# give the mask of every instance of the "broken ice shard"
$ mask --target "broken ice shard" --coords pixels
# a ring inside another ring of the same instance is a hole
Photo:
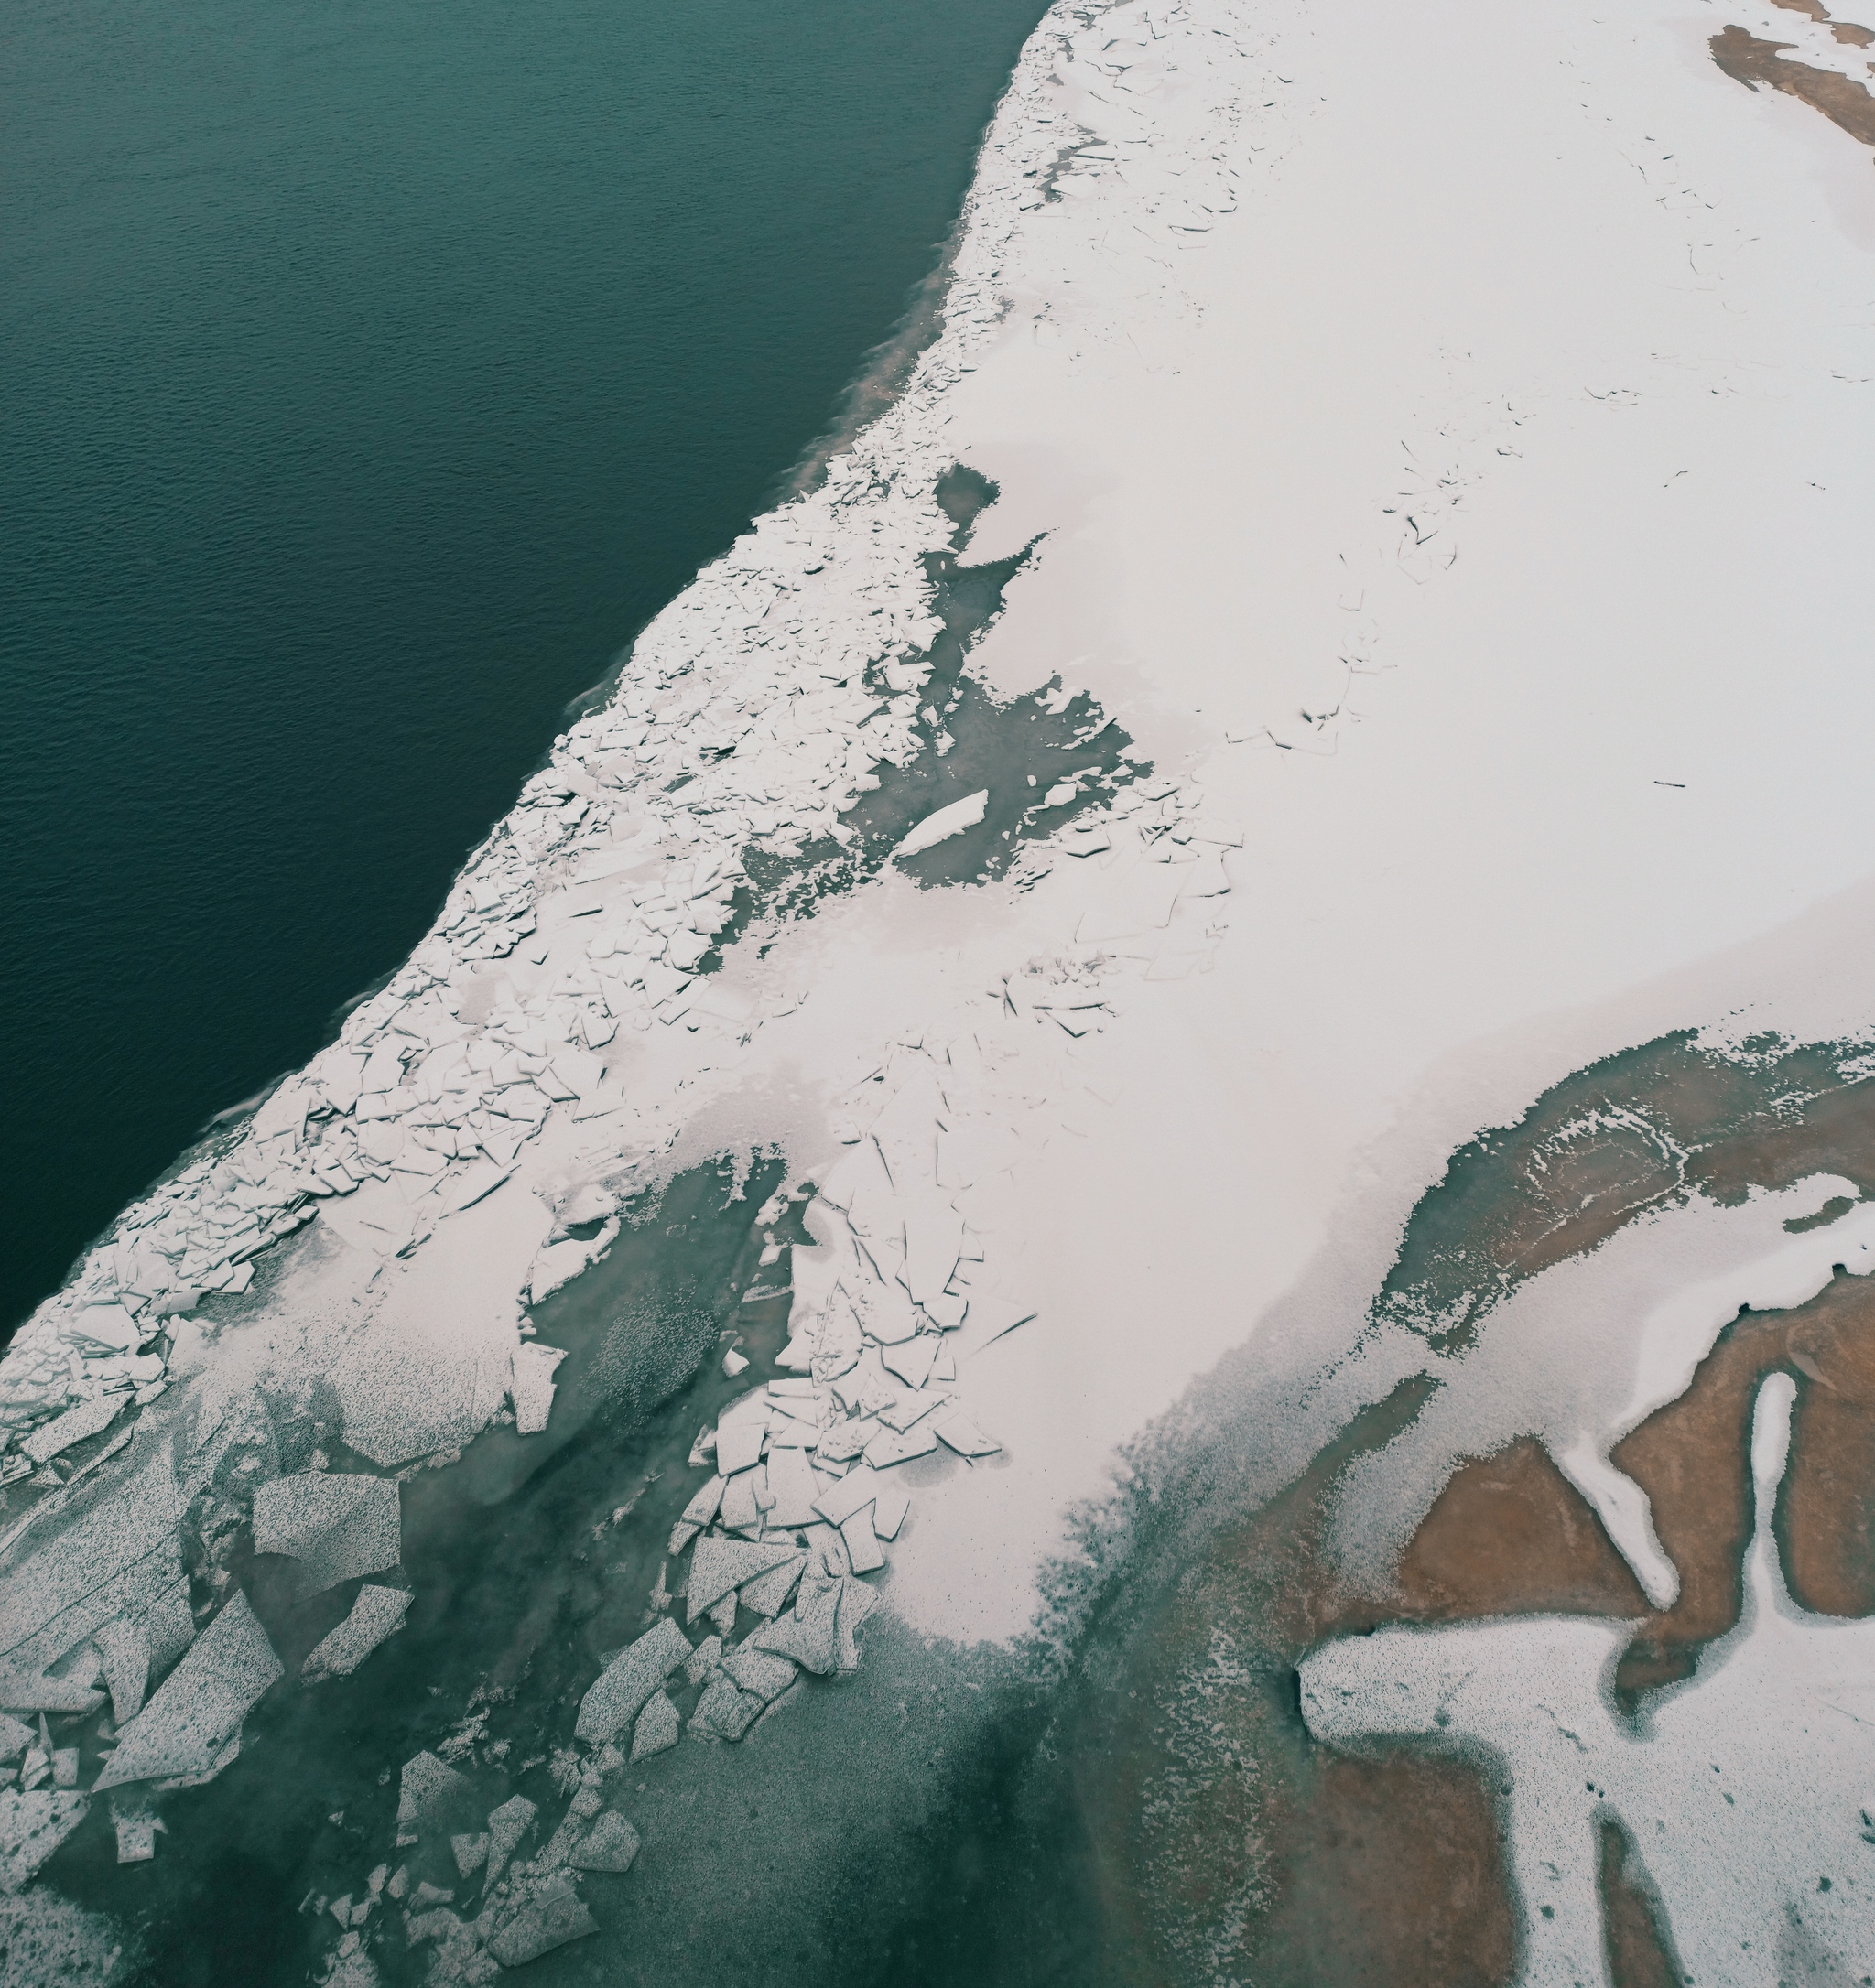
[[[610,1740],[624,1724],[634,1720],[653,1693],[660,1690],[669,1674],[690,1657],[691,1646],[676,1624],[667,1615],[614,1658],[583,1697],[576,1726],[578,1739],[595,1745]]]
[[[94,1791],[134,1781],[214,1772],[250,1709],[285,1670],[243,1593],[237,1591],[135,1718],[121,1732],[118,1744],[94,1786]]]
[[[414,1598],[407,1591],[367,1583],[362,1586],[348,1616],[313,1648],[302,1664],[301,1676],[308,1682],[351,1674],[378,1646],[401,1626]]]
[[[392,1480],[362,1475],[310,1472],[274,1479],[255,1493],[253,1514],[255,1551],[290,1556],[299,1561],[303,1593],[316,1593],[340,1582],[396,1566],[401,1552],[399,1489]]]

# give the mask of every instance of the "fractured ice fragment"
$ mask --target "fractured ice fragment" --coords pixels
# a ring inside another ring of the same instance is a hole
[[[440,1829],[471,1794],[471,1783],[432,1752],[425,1749],[405,1763],[401,1773],[399,1802],[396,1818],[397,1841],[401,1846],[417,1842],[421,1834]]]
[[[1001,1446],[986,1438],[961,1411],[954,1411],[935,1423],[937,1435],[950,1448],[968,1458],[997,1453]]]
[[[874,1500],[882,1487],[882,1482],[875,1471],[862,1464],[820,1493],[815,1500],[815,1509],[831,1525],[838,1527],[849,1517]]]
[[[316,1646],[304,1660],[300,1676],[308,1682],[351,1674],[385,1639],[401,1627],[414,1597],[407,1591],[368,1583],[362,1586],[347,1617]]]
[[[36,1464],[42,1466],[67,1448],[102,1432],[112,1421],[128,1397],[119,1392],[79,1403],[32,1432],[21,1442],[21,1450]]]
[[[882,1430],[867,1445],[863,1453],[866,1464],[875,1469],[883,1469],[930,1453],[937,1448],[938,1438],[928,1421],[903,1433],[887,1429]]]
[[[151,1654],[149,1636],[143,1625],[115,1618],[93,1633],[92,1640],[102,1657],[105,1679],[111,1694],[114,1722],[119,1728],[128,1723],[141,1710],[149,1673]]]
[[[684,1667],[687,1682],[693,1685],[700,1681],[720,1664],[723,1645],[720,1636],[710,1635],[695,1647]]]
[[[764,1544],[728,1540],[712,1535],[700,1540],[694,1550],[687,1591],[689,1616],[692,1621],[732,1591],[756,1579],[786,1561],[797,1550],[791,1543]]]
[[[493,1889],[516,1848],[533,1824],[537,1813],[536,1804],[516,1794],[492,1811],[488,1818],[489,1848],[484,1889]]]
[[[982,822],[987,807],[989,790],[984,789],[933,812],[916,824],[897,846],[894,853],[900,858],[912,856]]]
[[[726,1478],[753,1467],[761,1459],[763,1443],[766,1432],[766,1420],[742,1419],[732,1423],[719,1425],[717,1447],[717,1468]]]
[[[725,1639],[734,1634],[739,1597],[733,1590],[712,1604],[706,1614],[714,1627]]]
[[[32,1737],[31,1729],[23,1722],[0,1712],[0,1761],[15,1759],[30,1745]]]
[[[909,1508],[909,1496],[905,1491],[888,1481],[881,1491],[873,1507],[872,1524],[876,1538],[888,1540],[895,1539]]]
[[[740,1740],[764,1708],[763,1701],[744,1692],[725,1676],[719,1676],[706,1688],[690,1719],[691,1730],[733,1743]]]
[[[478,1834],[453,1834],[450,1838],[450,1850],[459,1875],[465,1879],[486,1864],[490,1843],[490,1837],[485,1832]]]
[[[933,1334],[921,1334],[883,1350],[881,1356],[883,1366],[914,1389],[922,1389],[930,1376],[939,1343]]]
[[[626,1723],[634,1720],[645,1704],[670,1674],[691,1655],[691,1645],[670,1617],[665,1616],[616,1657],[584,1695],[576,1725],[576,1737],[592,1745],[608,1741]]]
[[[0,1707],[10,1712],[40,1712],[84,1714],[99,1708],[104,1702],[104,1694],[76,1679],[61,1678],[45,1674],[30,1675],[0,1667]]]
[[[578,1869],[618,1874],[628,1871],[641,1846],[640,1835],[631,1822],[612,1810],[602,1812],[590,1831],[573,1851],[569,1860]]]
[[[730,1651],[722,1660],[722,1672],[741,1689],[767,1703],[786,1690],[796,1680],[795,1665],[778,1655],[745,1644]]]
[[[90,1804],[84,1794],[42,1790],[28,1792],[8,1790],[0,1793],[0,1891],[19,1891],[83,1820]]]
[[[142,1711],[120,1732],[118,1744],[94,1786],[94,1792],[135,1780],[212,1774],[233,1756],[243,1720],[255,1703],[284,1673],[284,1669],[243,1593],[238,1592],[197,1639]]]
[[[740,1602],[754,1613],[772,1618],[783,1610],[807,1562],[807,1555],[803,1551],[796,1551],[786,1561],[754,1581],[744,1584],[739,1591]]]
[[[634,1726],[630,1759],[634,1763],[658,1754],[677,1744],[680,1734],[680,1717],[670,1698],[662,1691],[657,1691],[646,1702],[638,1714]]]
[[[683,1521],[701,1529],[706,1528],[714,1518],[720,1507],[724,1486],[724,1479],[720,1473],[696,1493],[686,1507],[682,1515]]]
[[[489,1952],[505,1968],[518,1967],[571,1940],[597,1932],[597,1926],[568,1880],[563,1877],[535,1895],[489,1942]]]
[[[155,1855],[155,1837],[158,1821],[155,1815],[147,1812],[126,1812],[114,1817],[116,1844],[116,1860],[120,1865],[152,1861]]]
[[[861,1580],[849,1576],[842,1581],[839,1594],[836,1632],[837,1667],[843,1671],[857,1670],[860,1662],[855,1637],[857,1631],[877,1606],[878,1597],[872,1589]]]
[[[878,1545],[872,1517],[872,1507],[868,1505],[851,1514],[841,1524],[840,1530],[848,1550],[852,1570],[856,1574],[875,1571],[884,1565],[884,1557]]]
[[[300,1561],[300,1585],[303,1593],[317,1593],[340,1582],[396,1566],[401,1551],[401,1510],[398,1486],[392,1480],[363,1475],[311,1471],[271,1480],[255,1492],[253,1513],[255,1551],[289,1556]]]
[[[509,1392],[515,1408],[516,1432],[523,1435],[542,1432],[546,1430],[557,1388],[552,1377],[558,1364],[567,1356],[566,1350],[529,1341],[515,1347],[511,1356],[512,1370]]]
[[[732,1530],[755,1532],[762,1525],[762,1510],[758,1494],[758,1486],[763,1488],[759,1465],[755,1468],[735,1472],[726,1481],[721,1515],[722,1524]]]
[[[818,1675],[828,1675],[835,1669],[839,1656],[838,1620],[839,1587],[827,1587],[810,1600],[804,1594],[797,1601],[795,1610],[753,1633],[748,1645],[788,1658]]]

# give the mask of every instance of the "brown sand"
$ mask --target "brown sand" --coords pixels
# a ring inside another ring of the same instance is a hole
[[[1836,72],[1783,59],[1781,51],[1793,45],[1761,40],[1737,26],[1729,26],[1708,43],[1715,61],[1725,73],[1754,90],[1761,81],[1808,103],[1859,141],[1875,149],[1875,98],[1865,86]]]

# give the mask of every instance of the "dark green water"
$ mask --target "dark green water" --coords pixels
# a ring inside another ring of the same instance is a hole
[[[317,1047],[338,1004],[394,966],[423,930],[456,867],[619,646],[758,510],[932,265],[967,184],[979,133],[1043,0],[611,3],[302,0],[16,0],[0,34],[0,350],[8,386],[0,403],[0,902],[6,1121],[0,1332],[54,1285],[75,1252],[201,1125]]]

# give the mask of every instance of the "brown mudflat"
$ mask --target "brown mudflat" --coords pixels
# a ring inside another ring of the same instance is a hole
[[[1638,1583],[1587,1503],[1561,1474],[1540,1443],[1527,1438],[1490,1457],[1467,1462],[1456,1472],[1410,1541],[1398,1572],[1397,1616],[1421,1622],[1538,1611],[1629,1618],[1647,1614],[1648,1604]]]
[[[1762,83],[1794,96],[1815,109],[1859,141],[1875,149],[1875,98],[1864,85],[1836,72],[1782,59],[1783,50],[1793,46],[1760,39],[1738,26],[1729,26],[1708,43],[1715,62],[1726,74],[1753,89]]]

